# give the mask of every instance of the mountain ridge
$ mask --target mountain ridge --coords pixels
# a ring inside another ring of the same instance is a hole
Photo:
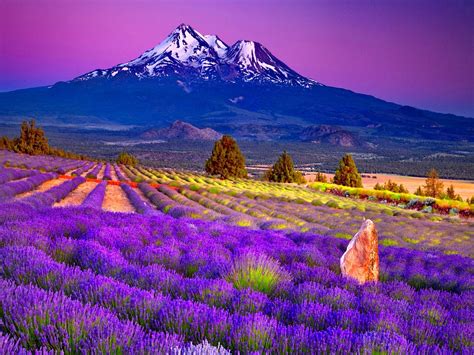
[[[73,79],[72,81],[82,81],[100,77],[110,78],[120,74],[136,76],[137,78],[164,77],[172,75],[177,75],[185,77],[196,76],[206,80],[240,81],[247,82],[274,83],[310,87],[318,83],[299,74],[277,58],[260,43],[248,40],[238,40],[230,47],[216,35],[203,35],[189,25],[181,24],[156,46],[147,50],[136,58],[107,69],[97,69]]]
[[[269,140],[298,139],[298,132],[307,127],[318,125],[339,126],[352,133],[356,133],[362,142],[370,142],[372,138],[382,139],[389,138],[400,140],[465,141],[474,142],[474,119],[448,114],[442,114],[382,100],[371,95],[361,94],[345,89],[326,86],[298,74],[272,54],[261,43],[244,40],[229,46],[216,35],[203,35],[186,25],[180,25],[161,42],[134,59],[107,69],[97,69],[66,82],[59,82],[51,86],[0,93],[0,121],[16,117],[26,116],[67,124],[85,123],[94,125],[100,122],[138,126],[143,128],[162,127],[178,118],[193,125],[210,127],[224,133],[243,132],[244,137]],[[342,140],[345,136],[339,133],[333,137],[341,136]]]

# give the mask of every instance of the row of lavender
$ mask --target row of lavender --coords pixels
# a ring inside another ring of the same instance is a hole
[[[25,169],[31,169],[49,172],[54,172],[60,174],[64,174],[69,171],[73,170],[87,163],[83,161],[49,156],[32,156],[24,154],[15,153],[4,150],[0,150],[0,165],[7,167],[15,167]]]
[[[131,201],[139,212],[145,206],[149,207],[150,203],[157,209],[174,217],[188,217],[211,220],[221,220],[233,225],[272,230],[296,230],[345,238],[349,238],[354,234],[363,218],[371,218],[377,222],[383,244],[410,247],[426,250],[441,250],[447,253],[457,253],[470,256],[474,255],[474,245],[465,241],[474,236],[471,222],[459,223],[455,220],[449,221],[428,220],[424,218],[412,220],[403,215],[393,216],[393,212],[378,206],[363,205],[358,209],[344,210],[323,206],[315,206],[309,203],[300,203],[262,196],[251,196],[245,192],[233,194],[223,192],[216,194],[202,188],[194,190],[190,188],[182,187],[177,190],[162,185],[158,190],[145,183],[140,183],[139,188],[148,201]],[[137,178],[129,168],[107,163],[105,165],[88,162],[70,174],[87,176],[91,178],[116,179],[123,181],[129,180],[123,171],[132,178]],[[14,170],[32,179],[27,182],[15,182],[20,176],[11,179],[11,172],[7,174],[10,178],[0,176],[0,180],[10,184],[0,188],[0,193],[5,198],[9,198],[18,193],[23,193],[35,188],[47,179],[43,177],[32,178],[38,171],[17,169],[2,169],[10,171]],[[130,200],[133,195],[125,191]],[[98,204],[92,207],[101,208]]]
[[[24,193],[33,192],[31,196],[20,201],[38,206],[43,205],[50,206],[64,198],[82,183],[85,182],[85,178],[79,176],[93,167],[95,171],[100,171],[101,167],[98,165],[94,167],[94,163],[89,163],[70,174],[77,177],[72,180],[65,182],[44,192],[34,192],[37,187],[49,180],[58,178],[57,174],[53,173],[41,173],[36,170],[29,170],[5,168],[0,168],[0,198],[5,201],[15,198]],[[107,181],[102,181],[92,190],[82,203],[83,206],[100,209],[104,200]],[[111,180],[111,164],[106,164],[104,171],[104,176]]]
[[[175,188],[165,185],[155,188],[147,183],[143,182],[138,184],[138,188],[149,201],[160,211],[175,217],[188,217],[198,219],[221,221],[234,225],[266,230],[299,231],[350,239],[358,229],[362,221],[366,218],[370,218],[376,221],[382,244],[387,245],[397,245],[426,250],[436,250],[448,253],[457,253],[469,256],[474,255],[474,245],[465,242],[474,236],[473,222],[454,220],[439,220],[415,219],[402,215],[396,215],[377,206],[367,205],[360,209],[341,210],[322,205],[305,202],[284,201],[280,199],[262,196],[250,197],[244,192],[239,194],[212,193],[204,189],[191,190],[185,187]]]
[[[473,350],[474,308],[474,266],[471,259],[426,253],[398,248],[381,248],[382,283],[361,286],[340,276],[338,261],[348,242],[339,239],[299,233],[282,234],[270,231],[254,231],[214,222],[171,218],[154,210],[151,216],[112,214],[79,208],[49,209],[33,209],[28,204],[0,205],[0,275],[4,280],[0,299],[2,328],[20,345],[30,350],[44,348],[71,351],[87,351],[93,345],[106,352],[129,351],[149,352],[152,346],[161,345],[160,350],[183,346],[186,342],[220,344],[228,350],[246,352],[256,351],[286,353],[336,352],[439,353],[469,352]],[[242,264],[275,270],[280,277],[273,288],[240,287],[231,273]],[[123,190],[136,194],[136,190],[129,187]],[[144,339],[156,339],[157,343],[150,344]]]

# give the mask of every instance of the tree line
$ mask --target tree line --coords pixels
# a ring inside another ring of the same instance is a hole
[[[20,128],[20,136],[15,138],[11,139],[6,136],[2,136],[0,139],[0,148],[18,153],[33,155],[49,155],[72,159],[87,160],[89,159],[85,156],[65,151],[59,148],[51,147],[48,142],[48,140],[43,129],[36,126],[35,120],[28,121],[23,121]]]
[[[224,179],[233,178],[247,178],[248,174],[245,165],[245,159],[235,139],[228,135],[224,135],[221,139],[215,142],[211,155],[205,164],[205,170],[208,174],[218,176]],[[263,180],[267,181],[285,183],[296,183],[300,184],[306,182],[301,172],[295,170],[293,161],[290,155],[285,150],[273,165],[263,174]],[[340,185],[352,187],[363,187],[362,183],[362,179],[354,160],[350,154],[345,154],[341,159],[336,170],[333,178],[330,182]],[[415,193],[417,195],[438,198],[450,199],[462,201],[460,195],[456,194],[452,184],[444,192],[444,186],[436,170],[432,169],[429,173],[424,185],[419,187]],[[407,189],[402,184],[398,184],[390,180],[382,184],[377,183],[374,188],[377,190],[386,190],[398,193],[409,193]],[[315,181],[324,183],[328,182],[327,176],[319,172],[315,175]],[[474,203],[474,197],[470,199],[470,203]]]

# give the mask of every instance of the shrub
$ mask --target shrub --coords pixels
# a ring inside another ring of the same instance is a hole
[[[397,193],[408,193],[408,191],[404,186],[403,184],[398,185],[396,182],[392,182],[389,178],[389,180],[382,185],[381,186],[378,182],[374,187],[374,190],[384,190],[391,191]]]
[[[131,154],[126,152],[121,152],[118,157],[116,161],[119,164],[133,166],[137,165],[139,162],[137,158]]]
[[[460,211],[456,208],[450,208],[449,213],[451,215],[457,215],[459,212]]]
[[[417,199],[410,199],[408,203],[406,204],[406,208],[412,208],[418,204],[419,200]]]
[[[240,289],[248,288],[268,294],[272,293],[276,286],[281,282],[290,280],[290,276],[281,266],[279,262],[264,254],[257,254],[253,252],[247,252],[239,258],[234,261],[229,272],[227,274],[226,279],[233,284],[235,288]]]
[[[317,172],[315,176],[315,180],[313,181],[317,182],[321,182],[326,183],[328,182],[326,175],[322,174],[324,173],[318,172]]]
[[[433,211],[433,210],[432,206],[425,206],[422,210],[423,213],[432,213]]]

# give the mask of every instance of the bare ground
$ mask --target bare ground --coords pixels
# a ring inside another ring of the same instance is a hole
[[[30,191],[20,194],[16,195],[15,198],[24,198],[33,195],[34,193],[47,191],[48,190],[53,187],[54,187],[68,180],[60,179],[52,179],[43,183],[34,189],[35,190]]]
[[[97,179],[103,179],[105,169],[106,165],[107,164],[103,164],[102,168],[99,171],[97,175]]]
[[[110,168],[111,173],[112,174],[110,174],[113,181],[117,181],[118,179],[117,175],[116,174],[115,169],[112,163],[111,165],[111,170]]]
[[[116,185],[112,185],[108,184],[106,188],[105,196],[102,208],[107,211],[132,213],[136,211],[131,204],[125,193],[121,187]]]
[[[77,206],[81,204],[87,196],[98,184],[94,182],[85,182],[81,184],[74,190],[65,198],[54,205],[54,207]]]

